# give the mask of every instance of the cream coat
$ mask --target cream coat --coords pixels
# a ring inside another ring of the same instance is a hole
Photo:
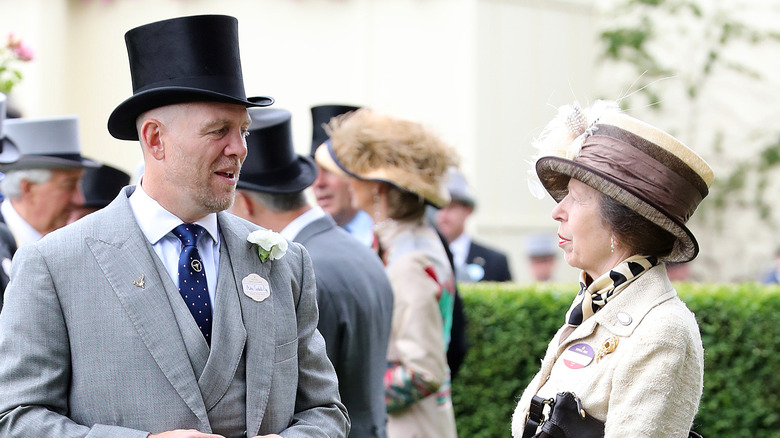
[[[678,297],[667,276],[665,266],[660,264],[639,277],[608,304],[579,327],[559,346],[560,329],[549,345],[541,369],[525,390],[515,411],[512,422],[512,433],[515,438],[521,438],[531,398],[537,393],[544,398],[554,398],[558,392],[571,391],[580,397],[584,408],[589,414],[606,423],[605,438],[646,437],[665,438],[686,437],[698,408],[703,386],[703,350],[699,330],[694,316]],[[587,366],[577,369],[570,368],[563,359],[572,358],[581,363],[586,356],[563,353],[577,344],[586,344],[593,349],[594,357]],[[598,352],[605,341],[614,336],[618,341],[616,348],[597,362]]]
[[[427,384],[439,388],[437,392],[413,403],[402,410],[388,414],[388,438],[453,438],[457,436],[453,409],[449,389],[449,370],[446,358],[446,344],[444,322],[439,305],[439,297],[444,286],[451,294],[454,276],[441,241],[433,229],[421,222],[389,221],[378,225],[375,229],[381,247],[385,249],[384,258],[386,269],[394,294],[394,306],[387,360],[391,363],[400,363],[421,377]],[[434,270],[438,282],[425,272],[426,268]],[[447,313],[453,314],[451,306]]]

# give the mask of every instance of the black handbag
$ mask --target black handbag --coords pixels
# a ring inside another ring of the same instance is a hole
[[[556,395],[555,399],[544,399],[538,396],[534,396],[531,402],[522,438],[604,438],[605,424],[590,415],[583,409],[579,398],[571,392],[563,392]],[[703,438],[692,430],[688,433],[689,438]],[[545,407],[549,407],[549,412],[545,415]]]
[[[579,398],[571,392],[557,393],[556,399],[544,399],[538,396],[533,397],[522,438],[604,438],[604,424],[587,413],[582,407]],[[549,414],[545,417],[545,406],[549,406]],[[538,426],[541,426],[540,432],[536,433]]]

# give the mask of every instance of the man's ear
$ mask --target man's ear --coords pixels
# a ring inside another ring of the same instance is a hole
[[[165,149],[162,135],[163,137],[164,126],[158,119],[150,118],[143,121],[139,133],[139,138],[144,149],[146,151],[157,160],[162,160],[165,156]]]
[[[20,191],[22,196],[20,197],[24,198],[30,193],[32,189],[35,185],[35,183],[31,182],[28,180],[23,178],[20,182]]]

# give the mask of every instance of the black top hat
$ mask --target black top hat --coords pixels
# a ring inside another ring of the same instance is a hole
[[[281,109],[263,109],[257,108],[248,110],[252,121],[249,130],[250,134],[247,138],[247,157],[241,169],[237,186],[240,188],[269,193],[286,193],[299,192],[310,186],[317,177],[317,169],[311,157],[295,155],[293,146],[291,130],[291,115],[288,111]]]
[[[84,171],[81,182],[83,192],[85,200],[83,207],[90,207],[103,208],[113,201],[123,187],[129,184],[130,180],[130,175],[118,169],[104,164],[98,168],[88,168]]]
[[[311,108],[313,127],[312,142],[310,155],[313,156],[317,148],[328,139],[327,133],[325,131],[323,125],[327,124],[331,118],[359,109],[360,107],[345,105],[320,105]]]
[[[249,107],[272,105],[273,99],[269,97],[246,97],[243,81],[238,42],[238,22],[233,16],[203,15],[176,18],[148,24],[132,29],[125,34],[133,86],[133,95],[118,106],[108,118],[108,131],[116,138],[126,140],[138,140],[135,119],[145,111],[170,104],[200,101],[235,103]]]

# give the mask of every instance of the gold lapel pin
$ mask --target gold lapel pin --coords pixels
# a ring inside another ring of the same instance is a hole
[[[619,342],[619,338],[615,336],[611,336],[610,338],[606,339],[598,351],[596,355],[596,362],[599,362],[601,358],[608,354],[612,353],[616,348]]]
[[[134,285],[141,288],[142,289],[144,289],[145,285],[144,274],[141,274],[140,278],[138,281],[134,280],[132,280],[133,285]]]

